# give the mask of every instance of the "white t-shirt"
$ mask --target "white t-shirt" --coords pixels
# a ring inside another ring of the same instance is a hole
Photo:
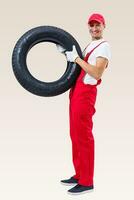
[[[106,41],[104,39],[101,39],[93,41],[87,46],[88,47],[84,50],[83,55],[83,56],[87,56],[85,55],[90,52],[93,48],[97,46],[99,43],[100,45],[93,51],[89,57],[87,62],[92,65],[96,65],[96,58],[100,56],[108,59],[108,62],[111,58],[111,52],[109,44],[107,41],[101,44],[100,44],[102,41]],[[86,74],[83,79],[83,81],[85,84],[89,84],[94,85],[97,83],[97,80],[93,77],[87,73]]]

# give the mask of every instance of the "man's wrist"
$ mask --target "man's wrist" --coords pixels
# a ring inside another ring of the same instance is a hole
[[[81,57],[77,56],[74,61],[76,64],[78,60],[78,59]]]

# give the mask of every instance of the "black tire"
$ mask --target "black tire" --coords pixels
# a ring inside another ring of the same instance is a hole
[[[28,69],[26,62],[27,56],[28,53],[31,48],[38,43],[43,42],[51,42],[57,44],[59,44],[64,47],[67,51],[71,51],[72,49],[72,45],[75,45],[79,55],[82,59],[82,53],[79,45],[72,35],[62,29],[52,26],[41,26],[32,29],[25,33],[17,42],[14,48],[12,58],[12,64],[14,73],[19,83],[27,90],[32,93],[36,95],[49,97],[51,96],[55,96],[63,93],[66,91],[75,84],[75,82],[80,72],[81,68],[76,64],[71,62],[67,62],[67,67],[65,72],[60,79],[57,80],[52,82],[44,82],[39,80],[32,76]]]

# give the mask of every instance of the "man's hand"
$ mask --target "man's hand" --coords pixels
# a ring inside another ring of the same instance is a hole
[[[67,61],[71,62],[75,62],[76,58],[79,57],[79,56],[76,49],[75,45],[73,45],[73,50],[71,51],[66,51],[65,53],[67,60]]]
[[[65,53],[66,49],[64,49],[61,45],[57,44],[56,45],[56,46],[59,52],[61,53]]]

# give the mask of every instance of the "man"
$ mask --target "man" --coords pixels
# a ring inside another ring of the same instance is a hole
[[[77,184],[67,192],[71,194],[79,194],[91,191],[94,187],[94,182],[93,178],[94,172],[94,139],[92,131],[93,125],[92,117],[96,111],[95,109],[95,105],[97,93],[97,87],[101,82],[101,78],[104,71],[107,67],[111,56],[110,47],[107,41],[103,40],[103,31],[105,28],[105,19],[101,14],[95,13],[89,17],[88,21],[88,25],[89,31],[91,35],[92,41],[85,49],[83,53],[85,59],[81,59],[77,53],[75,46],[73,46],[73,51],[66,51],[65,53],[68,61],[77,63],[82,69],[80,74],[75,84],[71,89],[69,94],[70,102],[69,108],[70,120],[70,135],[72,143],[72,153],[73,163],[75,171],[75,175],[70,178],[65,180],[61,180],[61,183],[68,184],[68,185]]]

